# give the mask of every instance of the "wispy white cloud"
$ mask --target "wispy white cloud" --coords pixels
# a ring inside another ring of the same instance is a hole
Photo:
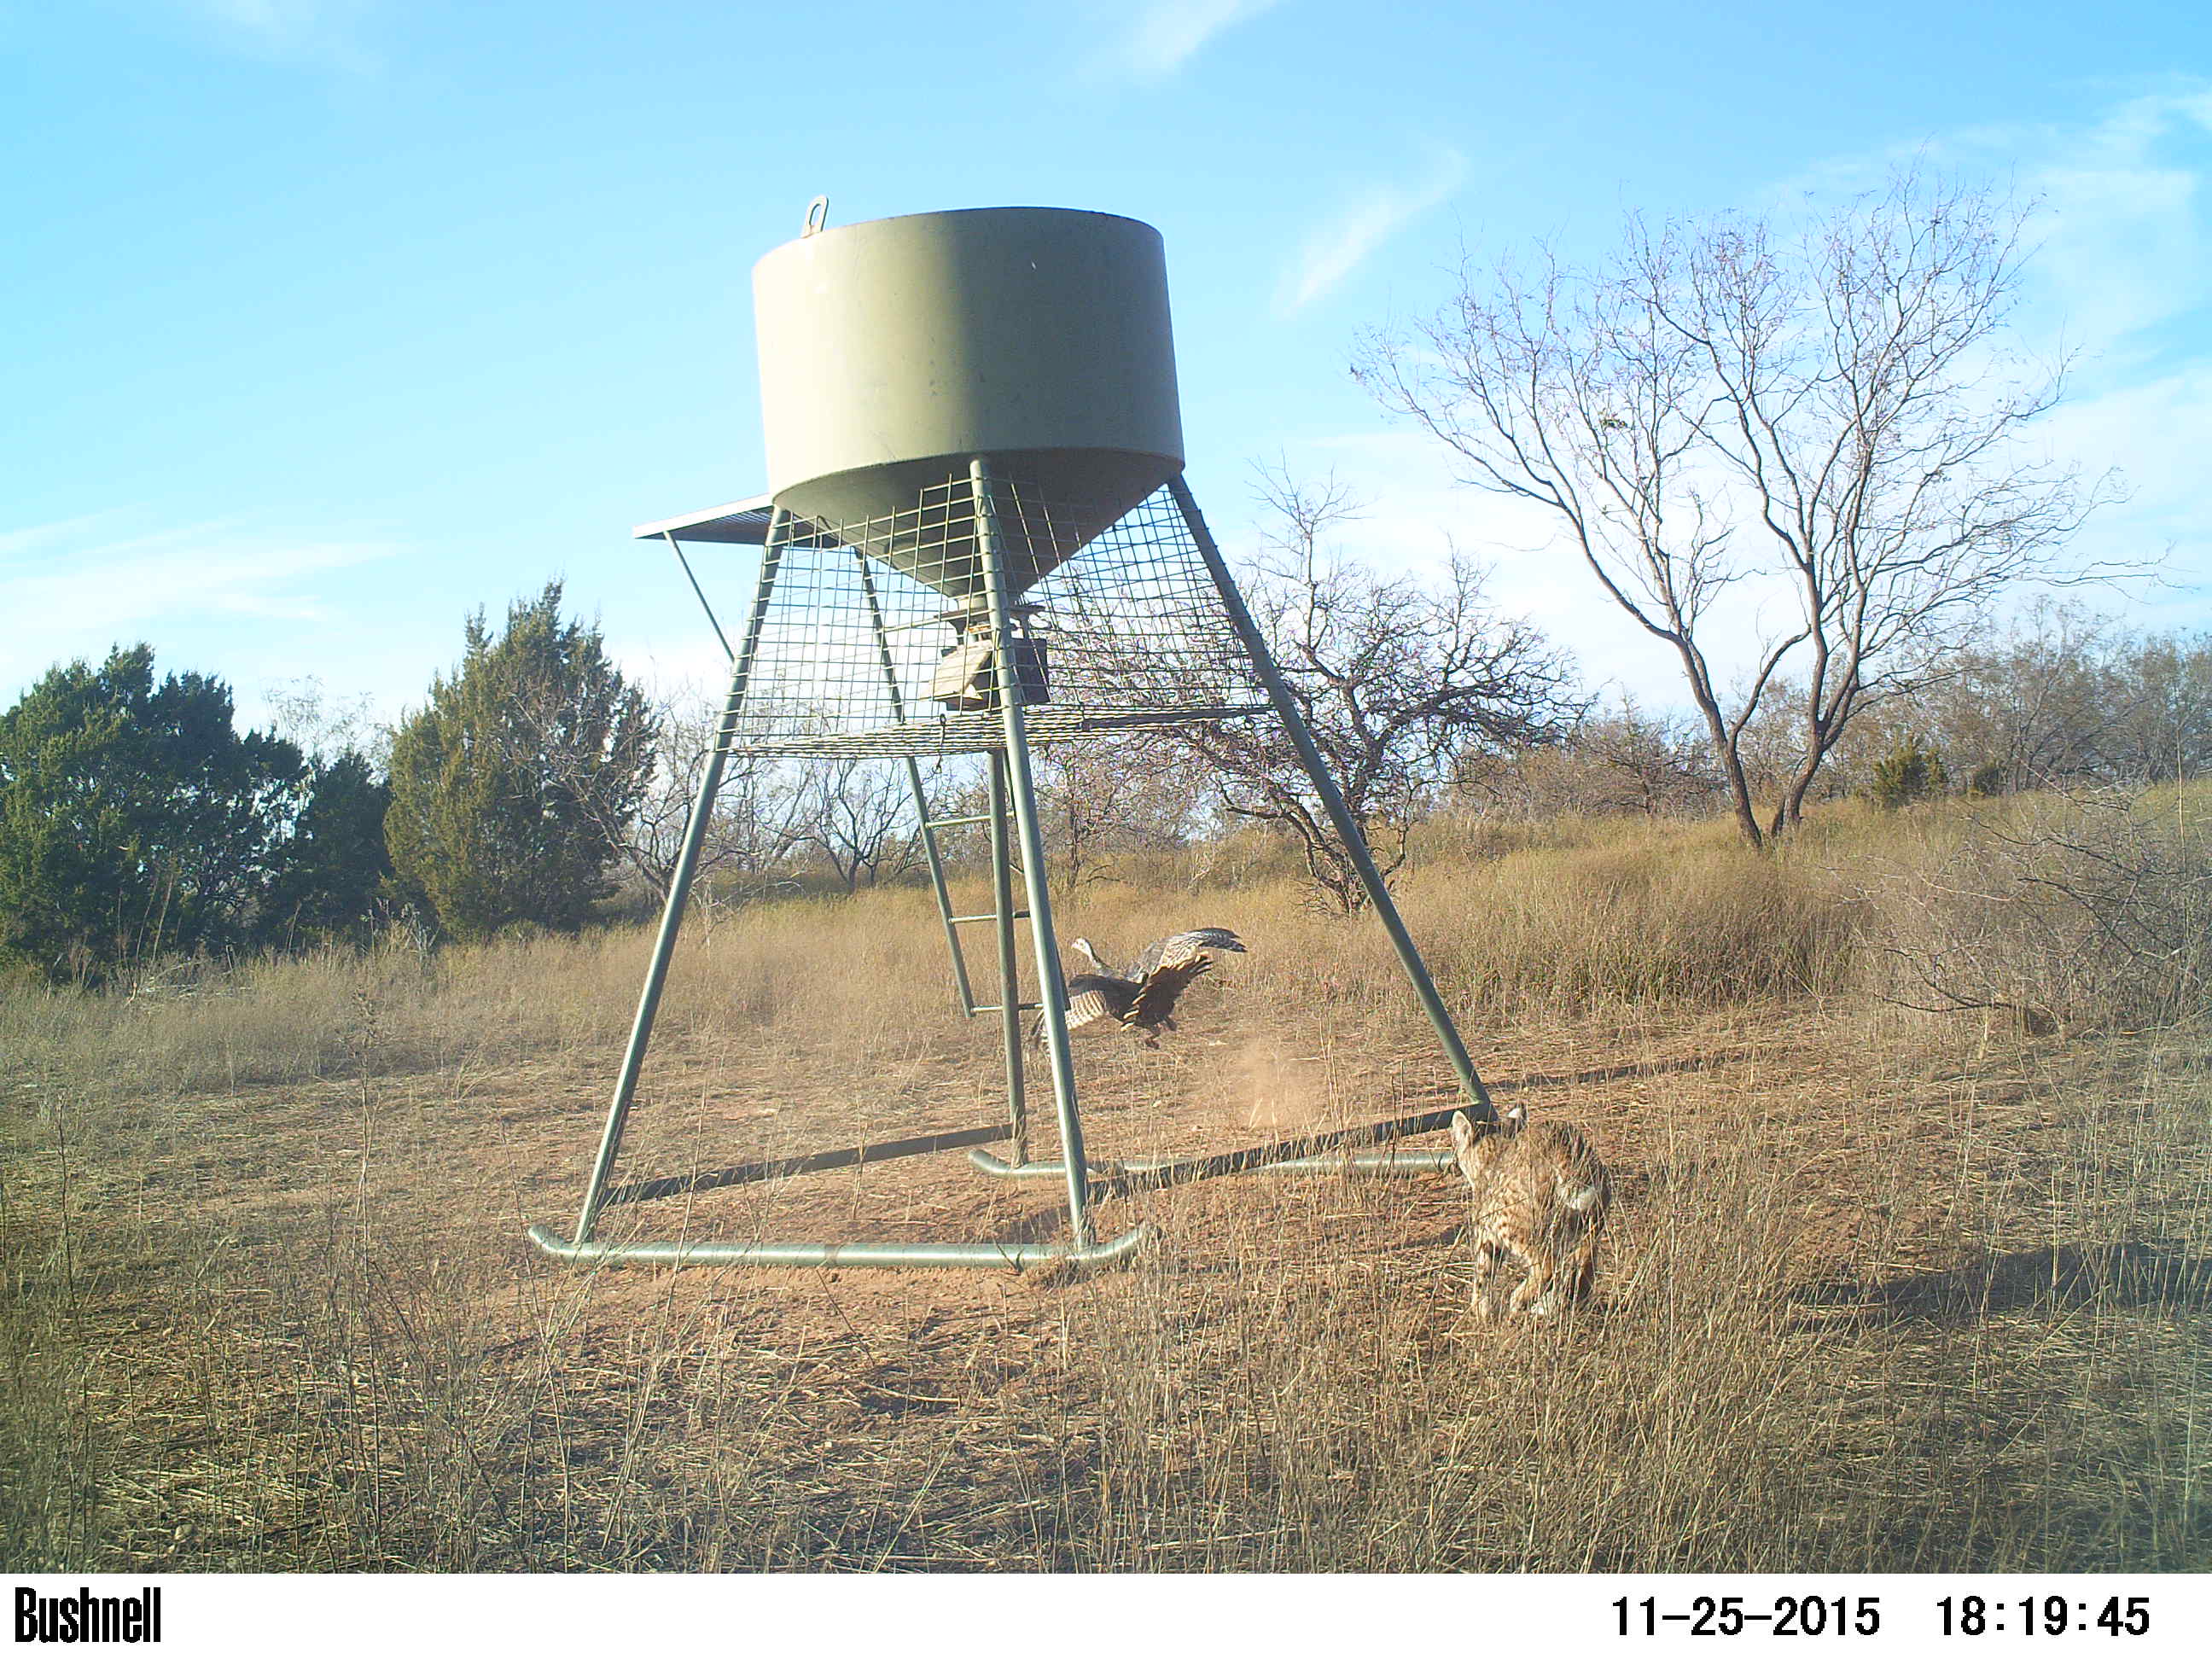
[[[2034,226],[2039,242],[2033,269],[2043,307],[2063,323],[2069,342],[2090,353],[2127,349],[2131,337],[2205,306],[2204,271],[2212,260],[2212,92],[2133,99],[2084,133],[2048,135],[2021,170],[2022,184],[2039,201]]]
[[[2027,270],[2028,325],[2087,356],[2124,347],[2128,339],[2205,304],[2202,272],[2212,260],[2212,85],[2199,84],[2128,98],[2086,123],[1987,125],[1821,161],[1778,183],[1768,195],[1776,204],[1818,206],[1836,198],[1877,189],[1897,167],[1916,162],[1940,171],[2000,181],[2032,212],[2027,228],[2033,255]]]
[[[1456,150],[1445,150],[1417,179],[1376,187],[1314,228],[1279,282],[1274,311],[1280,319],[1292,317],[1335,289],[1393,235],[1416,219],[1449,199],[1466,180],[1467,159]]]
[[[331,604],[317,592],[314,578],[388,556],[394,550],[380,544],[288,538],[226,524],[201,525],[117,540],[98,540],[82,533],[110,515],[96,514],[56,524],[0,532],[0,685],[24,684],[57,659],[102,654],[110,644],[138,637],[157,624],[258,621],[319,622],[332,616]]]
[[[2129,568],[2160,562],[2160,584],[2142,592],[2134,605],[2157,628],[2203,628],[2212,623],[2212,489],[2205,483],[2203,434],[2212,430],[2212,351],[2168,360],[2157,375],[2114,386],[2063,404],[2040,423],[2050,452],[2076,463],[2086,474],[2112,472],[2127,487],[2126,499],[2093,518],[2073,545],[2083,561]]]
[[[1113,8],[1113,37],[1093,55],[1094,70],[1146,82],[1158,82],[1174,75],[1202,48],[1229,28],[1272,10],[1280,0],[1138,0],[1138,3]]]
[[[10,531],[0,531],[0,565],[21,553],[27,553],[62,542],[82,533],[94,525],[111,520],[115,515],[111,512],[102,512]]]

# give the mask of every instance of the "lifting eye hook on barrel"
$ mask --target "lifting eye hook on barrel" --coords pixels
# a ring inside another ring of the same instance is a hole
[[[808,204],[803,222],[801,234],[802,239],[813,236],[826,228],[830,201],[828,194],[816,196]]]

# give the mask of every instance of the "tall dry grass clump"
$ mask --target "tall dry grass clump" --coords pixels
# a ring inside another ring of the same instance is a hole
[[[1926,815],[1905,829],[1912,842],[1872,860],[1869,886],[1883,918],[1881,981],[1898,1001],[1939,1012],[1990,1010],[2009,1014],[2030,1028],[2162,1025],[2200,1013],[2212,1002],[2212,842],[2202,823],[2208,792],[2199,785],[2141,792],[2112,790],[2032,796]]]
[[[71,1080],[106,1093],[161,1096],[358,1077],[364,1070],[410,1072],[528,1062],[596,1066],[628,1031],[652,938],[647,929],[614,928],[566,937],[501,939],[427,953],[398,942],[362,952],[337,948],[229,964],[185,963],[142,994],[106,995],[19,985],[0,995],[0,1045],[18,1076]],[[678,1042],[757,1028],[843,1029],[872,996],[891,1018],[943,980],[942,938],[926,930],[927,901],[912,891],[883,891],[846,902],[799,900],[740,912],[689,933],[679,945],[663,1028]]]
[[[1431,840],[1419,860],[1393,884],[1401,906],[1448,1001],[1485,1017],[1573,1018],[1612,1009],[1706,1008],[1838,996],[1856,987],[1867,903],[1856,887],[1818,860],[1768,857],[1744,848],[1722,826],[1637,820],[1577,820],[1538,829],[1521,824],[1463,827]],[[1060,906],[1063,933],[1085,933],[1126,951],[1159,934],[1196,924],[1233,925],[1253,949],[1235,971],[1247,994],[1291,1007],[1361,1006],[1407,1012],[1403,975],[1372,917],[1328,914],[1297,881],[1279,875],[1230,888],[1162,893],[1134,884],[1088,887]]]
[[[619,1030],[644,962],[642,940],[626,932],[453,948],[434,957],[397,944],[363,952],[337,948],[227,965],[202,963],[141,994],[116,996],[19,987],[0,1000],[0,1043],[21,1071],[84,1080],[100,1089],[138,1094],[189,1093],[356,1075],[368,1063],[411,1069],[594,1049]]]
[[[1847,984],[1858,935],[1858,904],[1846,893],[1806,865],[1765,857],[1734,843],[1679,836],[1628,844],[1512,854],[1471,872],[1429,872],[1408,885],[1408,896],[1439,937],[1438,970],[1467,998],[1509,1012],[1575,1015],[1607,1006],[1677,1004],[1703,1006],[1830,995]]]

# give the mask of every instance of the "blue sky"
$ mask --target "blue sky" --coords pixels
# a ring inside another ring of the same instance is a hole
[[[1383,562],[1419,565],[1455,538],[1493,562],[1499,595],[1580,652],[1591,675],[1664,697],[1670,665],[1607,611],[1583,578],[1483,499],[1452,488],[1438,459],[1351,385],[1344,365],[1357,331],[1433,307],[1461,247],[1601,246],[1629,207],[1658,216],[1839,198],[1914,152],[2040,200],[2025,327],[2033,346],[2079,351],[2075,398],[2051,423],[2051,441],[2092,468],[2124,467],[2133,497],[2094,526],[2087,551],[2130,557],[2172,547],[2172,586],[2135,603],[2152,626],[2212,622],[2212,7],[2192,3],[1625,4],[1347,5],[1334,0],[1081,0],[974,5],[424,3],[418,0],[80,0],[0,6],[0,696],[11,697],[54,660],[146,637],[167,665],[223,674],[253,714],[266,689],[308,676],[394,714],[458,654],[462,616],[562,576],[628,666],[664,681],[711,676],[714,649],[667,555],[627,541],[629,526],[752,493],[761,481],[748,272],[825,191],[836,222],[952,207],[1032,202],[1120,211],[1159,226],[1169,252],[1192,482],[1227,543],[1249,535],[1252,460],[1340,473],[1375,504],[1346,539]]]

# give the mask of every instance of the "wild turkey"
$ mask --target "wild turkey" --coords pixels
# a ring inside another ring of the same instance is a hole
[[[1210,969],[1218,953],[1245,953],[1245,947],[1232,931],[1209,927],[1186,931],[1154,942],[1145,949],[1126,975],[1115,974],[1087,939],[1077,939],[1072,945],[1097,971],[1066,977],[1068,1028],[1071,1035],[1113,1029],[1135,1029],[1144,1033],[1143,1047],[1157,1047],[1159,1029],[1176,1030],[1171,1016],[1177,1000],[1193,981]],[[1042,1044],[1044,1029],[1042,1017],[1033,1029],[1033,1039]]]

